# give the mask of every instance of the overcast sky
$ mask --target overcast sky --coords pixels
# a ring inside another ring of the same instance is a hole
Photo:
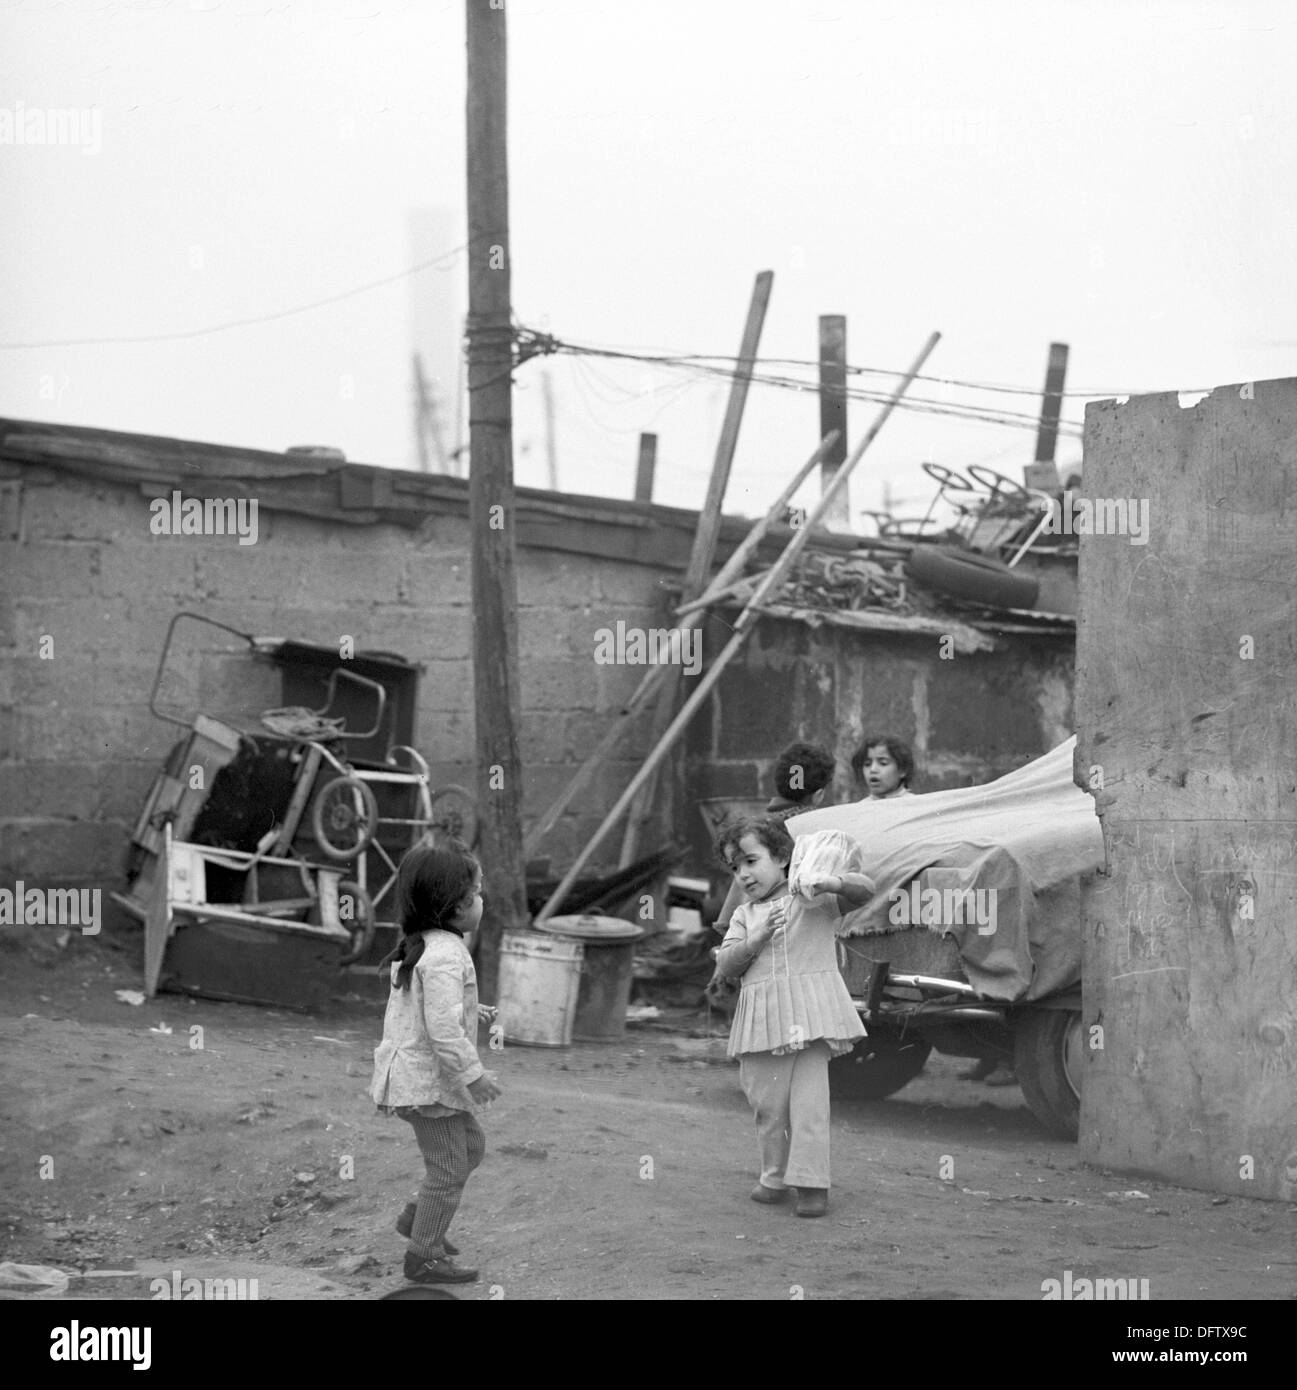
[[[1240,0],[1097,3],[762,0],[509,0],[511,205],[515,316],[569,341],[653,352],[735,354],[755,272],[776,273],[761,356],[813,360],[819,314],[846,314],[850,363],[901,372],[934,328],[945,336],[926,369],[936,377],[1025,388],[1020,396],[924,383],[916,397],[1036,415],[1049,340],[1070,343],[1069,389],[1103,395],[1292,376],[1297,355],[1297,139],[1297,5]],[[268,448],[332,443],[360,462],[413,467],[411,356],[414,301],[447,326],[427,350],[440,375],[466,299],[464,254],[412,275],[411,209],[439,208],[449,254],[464,240],[464,29],[461,3],[348,0],[45,4],[5,4],[0,49],[0,282],[0,414]],[[630,497],[638,432],[659,433],[658,501],[700,503],[724,411],[725,383],[678,370],[566,356],[522,367],[515,396],[518,483],[546,485],[541,371],[552,373],[559,483],[569,490]],[[877,507],[885,479],[899,500],[927,496],[919,462],[985,463],[1018,477],[1033,453],[1033,431],[910,411],[893,417],[857,473],[852,505]],[[815,395],[765,385],[751,392],[726,509],[757,513],[819,437]],[[54,144],[31,114],[72,109],[85,115]],[[442,380],[445,432],[456,431],[455,382]],[[867,428],[876,407],[851,402],[852,442]],[[59,346],[62,341],[178,335],[167,341]],[[1079,439],[1062,439],[1060,461],[1080,458]],[[1071,399],[1064,417],[1080,422],[1085,401]]]

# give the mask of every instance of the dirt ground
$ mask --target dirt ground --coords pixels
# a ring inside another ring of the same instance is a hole
[[[1017,1092],[959,1080],[960,1061],[934,1057],[921,1077],[886,1103],[835,1103],[833,1122],[834,1183],[828,1217],[814,1221],[750,1202],[755,1149],[750,1116],[722,1042],[687,1034],[705,1030],[706,1015],[689,1015],[676,1030],[633,1028],[622,1043],[550,1050],[511,1046],[489,1058],[506,1091],[487,1116],[488,1158],[470,1183],[452,1237],[482,1278],[454,1292],[464,1299],[862,1299],[1039,1299],[1046,1278],[1148,1278],[1151,1299],[1291,1299],[1297,1296],[1297,1206],[1220,1197],[1084,1167],[1073,1146],[1045,1136]],[[70,938],[62,949],[41,931],[0,930],[0,1260],[57,1267],[73,1277],[62,1298],[149,1297],[152,1277],[257,1278],[259,1298],[373,1299],[400,1286],[404,1244],[391,1225],[418,1180],[419,1158],[408,1127],[377,1115],[365,1093],[383,1012],[379,995],[349,993],[314,1016],[164,995],[137,1007],[118,1001],[115,990],[141,988],[139,938]]]

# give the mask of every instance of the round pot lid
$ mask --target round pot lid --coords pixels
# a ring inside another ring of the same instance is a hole
[[[618,943],[636,941],[645,935],[644,930],[636,924],[622,919],[587,913],[556,916],[538,924],[540,929],[557,935],[595,942]]]

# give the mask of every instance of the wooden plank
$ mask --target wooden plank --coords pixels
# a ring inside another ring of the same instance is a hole
[[[649,669],[626,706],[618,714],[566,787],[546,810],[524,840],[524,856],[531,856],[570,803],[588,783],[603,760],[620,739],[630,720],[650,700],[664,678],[665,668],[660,666]],[[685,632],[701,623],[705,605],[729,588],[731,579],[740,572],[770,530],[782,516],[789,500],[818,464],[825,450],[833,445],[833,436],[827,436],[772,503],[765,516],[754,525],[717,574],[700,602],[676,624],[676,630]]]
[[[691,598],[705,590],[715,553],[723,502],[736,448],[746,400],[773,282],[773,271],[762,271],[756,277],[721,432],[714,458],[707,494],[699,518],[693,551],[685,579],[685,599]]]
[[[1292,617],[1297,608],[1297,487],[1291,453],[1297,430],[1297,379],[1220,388],[1188,410],[1171,393],[1089,405],[1085,416],[1085,501],[1126,501],[1127,533],[1081,534],[1080,607],[1077,647],[1078,784],[1092,788],[1104,828],[1108,871],[1084,887],[1084,1020],[1090,1043],[1084,1054],[1080,1154],[1092,1163],[1240,1196],[1297,1201],[1297,981],[1293,973],[1297,891],[1297,638]],[[1145,519],[1144,541],[1131,542],[1130,500]],[[1116,506],[1101,513],[1119,524]]]
[[[327,925],[288,920],[227,906],[202,903],[173,902],[170,910],[176,915],[200,921],[218,921],[258,928],[290,935],[298,935],[345,941],[349,940],[349,934],[342,928],[331,928]]]
[[[756,277],[745,324],[704,505],[699,514],[697,530],[682,595],[686,601],[698,596],[706,588],[716,550],[724,500],[773,281],[773,271],[762,271]],[[657,779],[656,773],[647,779],[627,818],[618,865],[626,868],[638,855],[642,828],[652,813]],[[651,725],[651,742],[656,745],[672,718],[678,700],[680,669],[669,667],[658,694]]]
[[[941,335],[933,333],[859,445],[842,465],[829,491],[822,495],[805,526],[796,529],[778,563],[769,573],[735,623],[734,635],[696,684],[688,699],[621,797],[612,808],[538,915],[538,921],[546,920],[562,901],[596,848],[632,802],[719,679],[727,664],[741,648],[760,608],[784,580],[808,542],[812,528],[833,503],[837,492],[846,485],[851,473],[939,341]]]

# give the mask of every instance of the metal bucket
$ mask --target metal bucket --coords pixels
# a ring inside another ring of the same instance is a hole
[[[500,947],[498,1017],[506,1046],[513,1043],[535,1046],[558,1047],[570,1046],[573,1038],[573,1025],[585,948],[581,942],[537,933],[505,933]]]

